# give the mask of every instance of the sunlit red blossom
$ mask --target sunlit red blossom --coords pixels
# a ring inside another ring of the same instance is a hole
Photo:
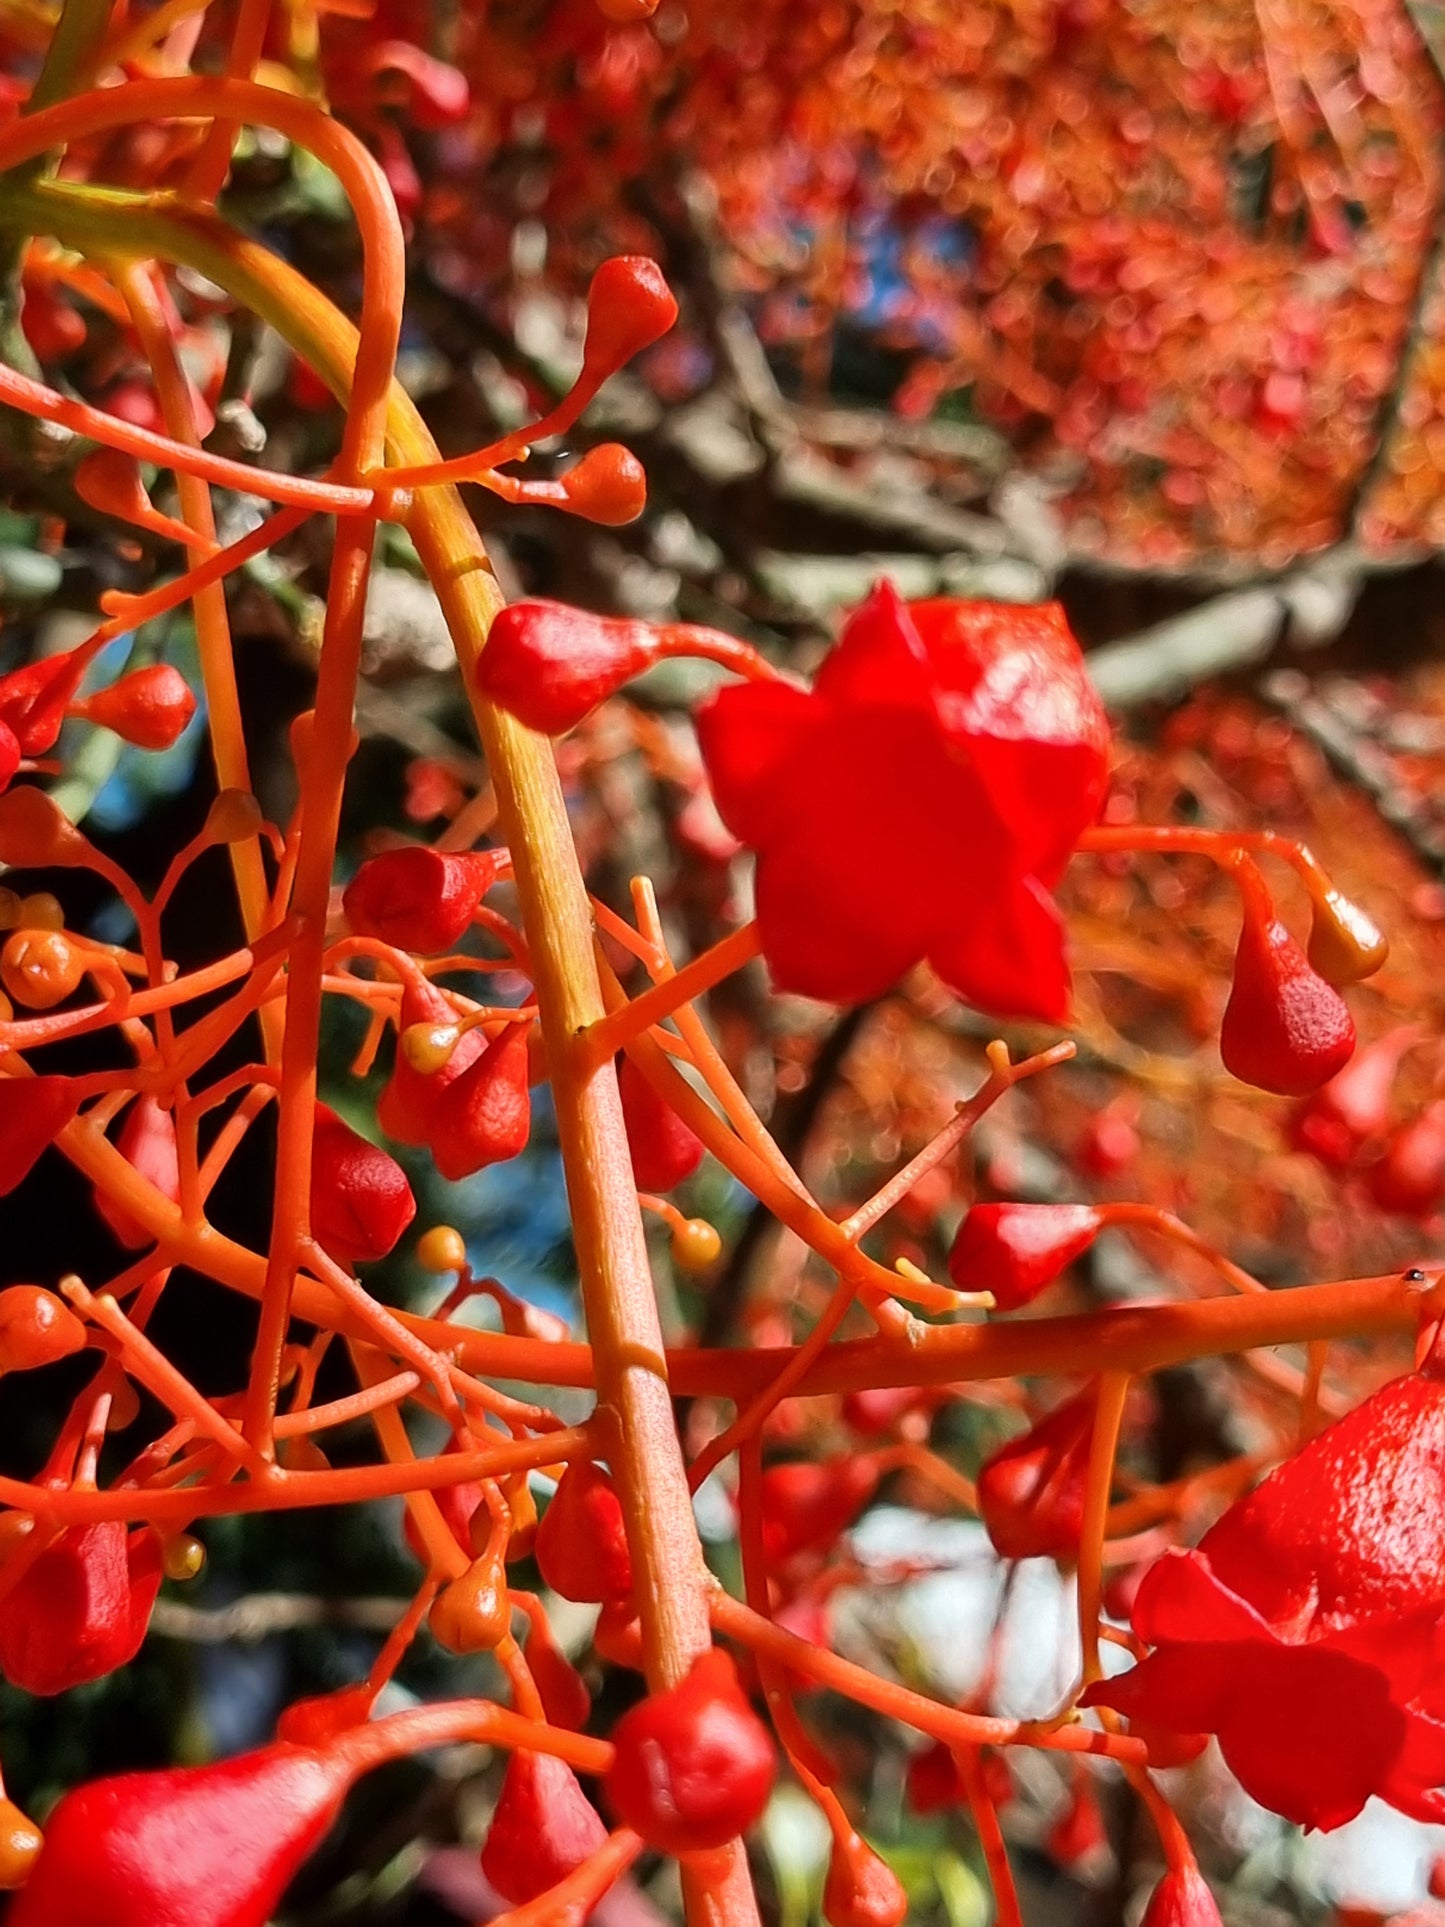
[[[174,1204],[179,1199],[180,1179],[177,1137],[174,1116],[149,1095],[141,1095],[130,1108],[116,1141],[118,1149],[144,1180]],[[129,1249],[141,1249],[151,1241],[149,1232],[119,1203],[97,1186],[93,1192],[95,1207],[118,1240]]]
[[[757,903],[764,951],[779,987],[845,1004],[878,995],[924,957],[962,998],[995,1014],[1062,1020],[1068,1011],[1069,981],[1061,919],[1049,893],[1103,799],[1109,730],[1060,609],[937,600],[907,605],[883,582],[850,618],[809,693],[783,683],[750,683],[721,690],[698,713],[699,737],[720,812],[730,828],[758,854]]]
[[[353,1773],[342,1756],[314,1747],[279,1742],[213,1765],[125,1775],[88,1782],[67,1793],[48,1820],[45,1842],[33,1873],[7,1916],[18,1927],[160,1927],[160,1923],[186,1922],[188,1927],[257,1927],[269,1920],[288,1882],[331,1825]]]
[[[160,1542],[149,1527],[129,1532],[120,1521],[111,1520],[67,1530],[35,1559],[9,1593],[0,1616],[0,1671],[11,1684],[36,1695],[52,1695],[103,1677],[130,1662],[143,1641],[162,1575]]]
[[[762,1815],[776,1772],[775,1752],[769,1734],[742,1693],[731,1657],[714,1647],[701,1655],[676,1687],[649,1696],[623,1716],[611,1734],[616,1751],[603,1785],[606,1797],[615,1814],[651,1844],[670,1854],[704,1853],[747,1831]]]
[[[1082,1524],[1090,1443],[1096,1405],[1095,1389],[1091,1386],[1063,1403],[1023,1433],[1005,1443],[985,1461],[978,1476],[978,1509],[996,1550],[1006,1559],[1045,1557],[1072,1558],[1077,1554]]]
[[[1146,1575],[1134,1604],[1133,1629],[1153,1650],[1133,1671],[1092,1687],[1085,1698],[1167,1731],[1213,1733],[1236,1778],[1262,1804],[1305,1827],[1329,1829],[1349,1821],[1373,1795],[1424,1821],[1445,1819],[1445,1698],[1439,1683],[1445,1596],[1445,1515],[1433,1500],[1445,1480],[1445,1381],[1416,1373],[1393,1381],[1306,1445],[1221,1518],[1194,1550],[1167,1554]]]
[[[1098,1212],[1089,1205],[994,1202],[973,1205],[965,1215],[948,1257],[949,1273],[962,1290],[991,1292],[998,1310],[1014,1310],[1028,1304],[1094,1243],[1103,1222]]]
[[[571,1768],[554,1756],[521,1750],[510,1757],[503,1778],[501,1791],[481,1855],[481,1867],[494,1888],[513,1904],[531,1901],[562,1880],[605,1842],[606,1829]]]

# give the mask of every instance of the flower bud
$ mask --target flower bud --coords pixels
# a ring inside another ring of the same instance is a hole
[[[585,1727],[591,1711],[591,1696],[580,1674],[559,1647],[544,1616],[539,1612],[531,1621],[525,1649],[526,1662],[543,1704],[549,1723],[578,1732]]]
[[[637,1672],[645,1670],[639,1617],[634,1603],[629,1599],[613,1599],[604,1602],[594,1628],[593,1647],[597,1657],[609,1664]]]
[[[156,509],[144,485],[139,462],[132,456],[106,445],[89,450],[77,465],[71,480],[77,497],[98,512],[173,541],[185,536],[185,528]],[[118,392],[111,395],[108,406],[124,419],[135,419],[122,408]]]
[[[1093,1243],[1103,1225],[1098,1211],[1085,1204],[1002,1203],[974,1204],[963,1219],[948,1258],[949,1275],[962,1291],[992,1293],[997,1310],[1010,1311],[1029,1304]]]
[[[462,1272],[467,1263],[466,1245],[461,1233],[452,1225],[437,1225],[428,1229],[419,1240],[416,1249],[417,1260],[425,1270],[440,1275]]]
[[[822,1914],[829,1927],[900,1927],[909,1914],[908,1892],[888,1864],[851,1827],[835,1833],[822,1898]]]
[[[674,1264],[684,1273],[695,1274],[707,1271],[721,1256],[722,1239],[715,1227],[706,1219],[693,1218],[680,1221],[672,1230],[671,1251]]]
[[[13,932],[0,952],[0,982],[15,1004],[37,1010],[50,1010],[65,1001],[78,987],[85,974],[85,954],[58,931],[23,929]]]
[[[467,1571],[441,1589],[433,1600],[427,1621],[438,1643],[453,1653],[466,1654],[494,1650],[510,1631],[511,1611],[504,1563],[499,1547],[477,1556]]]
[[[635,619],[603,617],[556,602],[537,599],[512,604],[497,613],[474,671],[479,692],[527,726],[546,734],[561,735],[577,725],[595,706],[659,660],[661,641],[655,629]]]
[[[1331,886],[1314,903],[1308,947],[1308,962],[1330,985],[1344,986],[1368,979],[1384,964],[1389,952],[1388,939],[1360,907]]]
[[[127,1774],[82,1785],[64,1796],[48,1820],[45,1842],[26,1886],[11,1904],[6,1927],[170,1927],[265,1927],[288,1884],[335,1818],[355,1770],[342,1754],[281,1742],[209,1766]]]
[[[69,706],[93,652],[84,643],[73,650],[47,656],[0,676],[0,718],[15,738],[20,754],[29,757],[40,756],[54,746]]]
[[[13,1891],[26,1883],[43,1844],[43,1835],[23,1811],[6,1797],[0,1795],[0,1891]]]
[[[1336,990],[1315,972],[1282,922],[1247,909],[1235,961],[1233,985],[1220,1030],[1220,1051],[1226,1068],[1242,1081],[1278,1095],[1303,1096],[1316,1089],[1340,1071],[1353,1053],[1356,1033],[1349,1011]]]
[[[73,1355],[83,1349],[86,1342],[85,1326],[57,1295],[34,1284],[17,1284],[0,1291],[0,1372],[34,1369]]]
[[[762,1475],[759,1494],[763,1540],[770,1569],[803,1552],[828,1548],[851,1526],[877,1489],[879,1474],[874,1460],[870,1456],[845,1455],[822,1461],[798,1461],[769,1467]]]
[[[504,851],[446,853],[421,845],[384,852],[362,864],[343,894],[343,906],[351,932],[418,954],[431,955],[451,950],[469,928],[478,902],[495,881],[507,856]]]
[[[765,1809],[777,1769],[771,1738],[741,1692],[733,1660],[719,1648],[701,1654],[679,1685],[648,1697],[627,1712],[613,1730],[614,1758],[604,1783],[607,1800],[620,1820],[660,1851],[676,1855],[712,1851],[754,1826]]]
[[[439,1174],[455,1182],[490,1164],[516,1157],[527,1145],[531,1116],[527,1036],[532,1024],[529,1020],[507,1025],[462,1074],[449,1083],[437,1102],[427,1137]]]
[[[1221,1915],[1210,1889],[1193,1862],[1167,1871],[1154,1890],[1142,1916],[1140,1927],[1222,1927]]]
[[[943,1741],[935,1741],[911,1757],[905,1776],[905,1789],[908,1805],[916,1815],[923,1817],[961,1805],[966,1798],[966,1789],[952,1750]]]
[[[646,506],[647,491],[645,470],[635,456],[621,444],[602,443],[587,452],[560,480],[567,510],[602,527],[623,526],[637,520]]]
[[[592,1461],[578,1460],[568,1465],[538,1526],[535,1548],[536,1562],[547,1585],[564,1598],[585,1603],[597,1603],[626,1597],[631,1594],[633,1574],[620,1500],[609,1474]]]
[[[150,752],[171,748],[189,724],[196,711],[196,698],[182,675],[170,664],[151,664],[125,676],[111,686],[93,694],[75,708],[90,721],[110,729],[128,743]]]
[[[369,1683],[363,1682],[338,1689],[334,1692],[303,1698],[284,1708],[278,1716],[275,1729],[277,1739],[308,1747],[317,1747],[369,1719],[376,1696]]]
[[[405,1173],[393,1157],[351,1129],[336,1113],[318,1102],[313,1147],[310,1201],[311,1233],[330,1257],[346,1267],[381,1259],[391,1251],[415,1215],[416,1203]]]
[[[1358,1051],[1344,1069],[1304,1101],[1290,1122],[1290,1138],[1296,1148],[1310,1153],[1329,1168],[1342,1170],[1353,1164],[1365,1146],[1388,1129],[1393,1091],[1401,1059],[1422,1035],[1418,1027],[1407,1024]]]
[[[1062,1867],[1070,1870],[1108,1848],[1108,1838],[1096,1795],[1088,1779],[1081,1774],[1074,1781],[1066,1806],[1047,1831],[1044,1843],[1050,1856]]]
[[[163,1109],[153,1096],[142,1094],[131,1107],[116,1142],[118,1149],[137,1172],[174,1204],[179,1198],[179,1163],[176,1130],[173,1112]],[[127,1211],[123,1203],[108,1196],[97,1186],[91,1192],[96,1208],[120,1243],[129,1249],[141,1249],[153,1241],[152,1234]]]
[[[13,868],[71,867],[84,862],[92,846],[47,793],[28,783],[0,794],[0,861]]]
[[[676,323],[678,306],[657,263],[643,256],[615,256],[606,260],[597,268],[589,288],[587,325],[583,361],[583,380],[600,381],[656,341]]]
[[[38,360],[43,363],[58,361],[74,353],[85,344],[88,332],[86,322],[73,306],[62,298],[48,281],[26,276],[22,280],[21,330]]]
[[[259,802],[250,791],[233,788],[221,790],[209,808],[205,824],[205,834],[212,844],[228,845],[243,841],[261,832],[264,820]]]
[[[165,1577],[175,1583],[186,1583],[200,1576],[206,1564],[206,1548],[201,1540],[189,1533],[172,1533],[162,1540],[162,1566]]]
[[[1445,1199],[1445,1100],[1435,1100],[1391,1138],[1381,1159],[1370,1169],[1369,1180],[1372,1198],[1382,1210],[1417,1218],[1430,1218]]]
[[[75,1117],[80,1104],[73,1079],[59,1074],[30,1078],[8,1077],[0,1080],[0,1196],[8,1195],[24,1180],[44,1150]]]
[[[511,1755],[504,1774],[499,1799],[481,1854],[481,1868],[488,1882],[508,1901],[517,1906],[532,1901],[563,1880],[603,1845],[608,1833],[571,1768],[553,1755],[523,1750]]]
[[[133,1659],[143,1640],[162,1575],[159,1539],[148,1526],[129,1533],[122,1522],[113,1520],[67,1529],[35,1559],[9,1592],[0,1619],[0,1671],[11,1684],[36,1696],[50,1696],[110,1674]]]
[[[990,1456],[978,1473],[978,1511],[999,1556],[1012,1560],[1039,1557],[1071,1559],[1077,1555],[1081,1532],[1096,1395],[1092,1386],[1066,1402]]]
[[[485,1039],[475,1030],[464,1032],[456,1046],[433,1072],[418,1071],[399,1047],[393,1071],[377,1102],[377,1120],[384,1132],[396,1141],[418,1147],[428,1144],[441,1094],[485,1049]],[[456,1013],[444,997],[424,979],[407,983],[402,995],[398,1027],[403,1034],[416,1025],[454,1026]]]
[[[619,1072],[619,1089],[636,1185],[639,1190],[650,1193],[670,1191],[696,1171],[704,1157],[704,1144],[629,1059],[624,1059]]]

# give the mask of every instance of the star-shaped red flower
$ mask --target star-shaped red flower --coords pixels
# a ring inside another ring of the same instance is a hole
[[[1423,1821],[1445,1821],[1445,1506],[1445,1382],[1414,1373],[1386,1386],[1295,1454],[1217,1522],[1195,1551],[1169,1553],[1146,1574],[1133,1608],[1134,1632],[1153,1650],[1132,1671],[1089,1688],[1084,1703],[1107,1705],[1150,1728],[1215,1734],[1233,1774],[1260,1803],[1305,1827],[1329,1829],[1354,1817],[1372,1795]]]
[[[733,834],[757,853],[757,911],[764,953],[779,987],[838,1003],[877,996],[924,957],[964,1000],[993,1014],[1061,1021],[1067,1013],[1070,982],[1062,923],[1050,893],[1105,793],[1109,728],[1061,609],[939,599],[905,605],[885,582],[852,614],[809,692],[784,683],[752,682],[719,690],[698,714],[699,737],[719,811]]]

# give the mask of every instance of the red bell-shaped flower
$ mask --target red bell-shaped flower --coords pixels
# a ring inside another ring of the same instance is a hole
[[[885,582],[850,617],[809,693],[776,681],[724,687],[697,712],[699,739],[720,813],[732,833],[757,852],[757,911],[764,953],[779,987],[837,1002],[857,1002],[879,994],[924,957],[964,999],[994,1014],[1062,1020],[1070,997],[1062,925],[1049,893],[1104,798],[1109,729],[1061,609],[940,600],[905,605]]]
[[[759,1485],[763,1541],[770,1565],[779,1564],[799,1553],[829,1547],[851,1525],[876,1491],[880,1474],[871,1457],[847,1455],[823,1461],[799,1461],[773,1466],[764,1472]]]
[[[523,1751],[512,1754],[505,1771],[500,1796],[481,1854],[482,1871],[495,1890],[515,1905],[531,1901],[564,1879],[606,1842],[607,1830],[571,1768],[553,1755]]]
[[[1261,882],[1244,882],[1244,918],[1236,955],[1231,993],[1221,1025],[1220,1048],[1224,1066],[1242,1081],[1278,1095],[1303,1096],[1326,1084],[1349,1060],[1355,1048],[1355,1027],[1342,997],[1310,965],[1305,954],[1275,914]]]
[[[310,1212],[312,1234],[325,1251],[340,1264],[349,1266],[381,1259],[391,1251],[415,1215],[416,1203],[404,1171],[390,1155],[358,1134],[325,1105],[317,1104],[313,1149]]]
[[[154,1098],[143,1093],[131,1106],[116,1141],[119,1150],[138,1173],[173,1203],[178,1200],[180,1187],[177,1136],[173,1112],[162,1108]],[[96,1208],[120,1243],[130,1249],[141,1249],[153,1241],[150,1233],[120,1203],[111,1199],[97,1187],[92,1194]]]
[[[595,706],[660,659],[660,638],[655,628],[639,620],[599,616],[564,604],[538,599],[510,604],[496,615],[478,660],[475,677],[480,692],[529,727],[550,735],[561,735],[577,725]]]
[[[997,1310],[1015,1310],[1031,1302],[1095,1241],[1103,1222],[1098,1212],[1086,1204],[975,1203],[963,1219],[948,1258],[949,1274],[962,1291],[992,1293]]]
[[[444,1061],[436,1070],[418,1070],[410,1061],[404,1048],[399,1045],[392,1073],[377,1102],[377,1121],[388,1136],[399,1142],[418,1147],[428,1146],[442,1094],[484,1052],[485,1040],[477,1029],[463,1032]],[[398,1022],[399,1034],[418,1024],[453,1030],[458,1016],[452,1005],[425,979],[408,980],[403,991]]]
[[[540,1613],[532,1619],[525,1650],[526,1663],[542,1701],[549,1723],[578,1731],[585,1727],[591,1711],[591,1696],[585,1681],[560,1648],[544,1615]]]
[[[632,1588],[632,1569],[620,1499],[609,1474],[592,1461],[576,1460],[567,1467],[538,1525],[534,1551],[544,1581],[562,1597],[585,1603],[600,1603],[629,1596]]]
[[[661,1851],[676,1855],[714,1850],[749,1829],[762,1815],[777,1771],[772,1740],[741,1692],[732,1658],[715,1647],[700,1656],[680,1684],[634,1705],[613,1730],[614,1758],[604,1783],[607,1800],[620,1820]]]
[[[42,756],[55,745],[69,706],[95,650],[84,644],[71,651],[47,656],[0,676],[0,719],[12,733],[23,756],[30,757]]]
[[[1445,1100],[1436,1099],[1390,1139],[1380,1160],[1370,1169],[1369,1180],[1372,1197],[1382,1210],[1418,1218],[1430,1218],[1445,1199]]]
[[[113,1520],[68,1529],[35,1559],[0,1604],[0,1671],[11,1684],[39,1697],[53,1695],[105,1676],[130,1662],[142,1644],[163,1573],[158,1536],[148,1527],[129,1532],[123,1523]]]
[[[432,955],[451,950],[470,926],[479,901],[496,881],[507,855],[501,851],[446,853],[422,845],[387,851],[363,863],[343,894],[343,908],[352,933],[419,954]]]
[[[898,1927],[908,1917],[909,1903],[906,1889],[891,1868],[852,1828],[836,1831],[824,1884],[822,1914],[829,1927]]]
[[[980,1470],[977,1488],[980,1514],[996,1551],[1007,1560],[1037,1557],[1072,1558],[1077,1554],[1081,1532],[1096,1395],[1092,1387],[1073,1397],[991,1455]]]
[[[153,664],[129,674],[73,706],[76,712],[103,726],[142,750],[159,751],[170,748],[186,729],[196,711],[196,698],[182,675],[170,664]]]
[[[426,1137],[439,1173],[450,1181],[460,1180],[490,1164],[506,1161],[522,1152],[528,1140],[531,1118],[528,1043],[530,1021],[507,1025],[457,1078],[450,1082],[438,1100]]]
[[[612,373],[666,333],[677,320],[678,307],[659,265],[646,256],[628,255],[608,257],[597,269],[589,287],[583,369],[583,380],[596,381]]]
[[[265,1927],[296,1871],[331,1826],[353,1774],[342,1754],[281,1742],[212,1766],[128,1774],[85,1784],[64,1796],[47,1822],[45,1843],[27,1884],[11,1903],[7,1927]]]
[[[619,1087],[635,1182],[640,1192],[665,1193],[687,1179],[700,1165],[704,1152],[703,1143],[629,1059],[624,1059],[619,1071]]]
[[[1140,1927],[1223,1927],[1220,1913],[1209,1886],[1193,1862],[1167,1870],[1151,1895],[1140,1922]]]
[[[1330,1169],[1345,1169],[1354,1163],[1366,1145],[1386,1132],[1390,1120],[1391,1100],[1401,1059],[1423,1034],[1416,1025],[1400,1027],[1356,1052],[1348,1064],[1301,1105],[1291,1122],[1290,1136],[1297,1148],[1311,1153]]]
[[[17,1284],[0,1291],[0,1372],[38,1368],[79,1352],[86,1344],[86,1328],[62,1300],[51,1292],[33,1284]]]
[[[79,1101],[74,1080],[66,1076],[46,1075],[33,1078],[8,1077],[0,1080],[0,1196],[8,1195],[24,1180],[40,1156],[77,1114]]]

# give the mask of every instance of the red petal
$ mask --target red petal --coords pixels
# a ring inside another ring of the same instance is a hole
[[[1132,1618],[1135,1633],[1149,1645],[1265,1640],[1275,1638],[1267,1623],[1249,1603],[1227,1588],[1212,1570],[1209,1561],[1197,1551],[1166,1552],[1145,1574],[1135,1599]]]
[[[775,790],[825,711],[811,694],[785,683],[753,683],[725,687],[700,706],[694,717],[700,746],[719,814],[738,838],[756,849],[764,847],[787,828],[786,818],[775,812]]]
[[[929,658],[909,613],[892,582],[881,579],[845,623],[837,643],[816,674],[814,685],[815,695],[841,707],[907,707],[934,712],[934,693]]]
[[[1445,1382],[1413,1373],[1386,1385],[1288,1459],[1212,1527],[1200,1547],[1221,1580],[1275,1624],[1309,1613],[1335,1626],[1445,1608],[1445,1510],[1419,1496],[1445,1490]]]
[[[1016,880],[1000,876],[992,889],[982,888],[954,905],[954,928],[931,944],[927,955],[937,974],[969,1004],[994,1016],[1031,1018],[1053,1023],[1064,1023],[1069,1013],[1071,980],[1064,949],[1064,927],[1056,906],[1041,885],[1031,877]]]

